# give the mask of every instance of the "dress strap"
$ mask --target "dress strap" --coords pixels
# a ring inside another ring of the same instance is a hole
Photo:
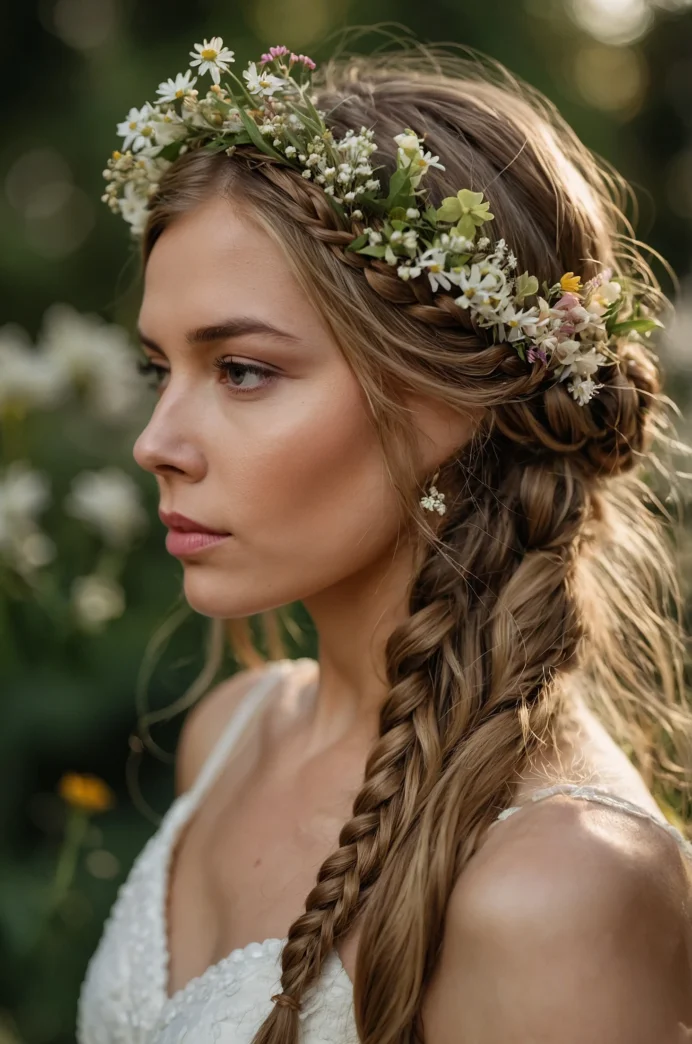
[[[642,818],[649,819],[668,832],[680,845],[684,853],[692,860],[692,843],[671,823],[662,821],[652,813],[638,805],[622,797],[613,795],[606,787],[595,785],[587,785],[564,783],[559,783],[535,791],[527,801],[520,805],[511,807],[501,812],[490,826],[495,826],[525,806],[559,793],[568,795],[574,798],[593,801]]]
[[[293,665],[299,661],[291,659],[282,659],[268,662],[266,671],[259,679],[242,697],[234,712],[204,762],[188,794],[188,800],[194,807],[198,804],[217,776],[235,744],[256,712],[279,680],[289,673]]]

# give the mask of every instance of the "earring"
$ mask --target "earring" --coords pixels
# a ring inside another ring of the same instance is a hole
[[[439,468],[433,477],[431,486],[427,495],[423,496],[420,500],[421,505],[427,510],[436,511],[442,516],[446,511],[446,505],[444,504],[445,494],[439,492],[434,484],[439,475]]]

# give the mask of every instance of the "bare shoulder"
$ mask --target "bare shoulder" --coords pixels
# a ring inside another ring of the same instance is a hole
[[[425,998],[423,1013],[427,1044],[456,1044],[467,1039],[475,1044],[497,1044],[510,1038],[544,1044],[558,1040],[563,1044],[652,1044],[681,1044],[692,1039],[692,867],[673,838],[657,824],[595,803],[578,801],[559,795],[526,807],[493,828],[456,883],[448,905],[441,958]]]
[[[181,730],[176,753],[176,793],[182,793],[193,784],[202,765],[245,694],[270,668],[270,664],[263,664],[240,670],[218,684],[200,699],[188,712]]]

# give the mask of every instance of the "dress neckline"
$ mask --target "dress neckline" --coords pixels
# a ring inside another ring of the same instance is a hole
[[[155,918],[158,939],[161,999],[160,1010],[177,1008],[183,1000],[236,963],[262,956],[277,959],[288,938],[269,937],[261,941],[253,941],[235,948],[171,993],[169,989],[170,963],[171,959],[168,908],[172,866],[181,835],[202,800],[213,784],[249,723],[273,690],[275,681],[290,673],[296,663],[315,661],[308,658],[290,659],[271,661],[267,673],[244,696],[217,743],[211,752],[191,788],[177,797],[171,805],[165,817],[166,823],[160,834],[162,851],[159,863],[160,871],[159,898]],[[323,966],[330,978],[342,979],[351,991],[353,985],[337,951],[334,947],[326,958]]]

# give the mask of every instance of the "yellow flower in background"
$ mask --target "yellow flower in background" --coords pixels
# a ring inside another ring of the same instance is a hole
[[[582,288],[581,278],[570,271],[564,274],[563,275],[560,280],[560,286],[565,293],[578,293]]]
[[[73,773],[66,773],[61,778],[58,785],[59,794],[71,807],[89,812],[102,812],[112,807],[115,802],[115,796],[112,790],[102,779],[93,775]]]

